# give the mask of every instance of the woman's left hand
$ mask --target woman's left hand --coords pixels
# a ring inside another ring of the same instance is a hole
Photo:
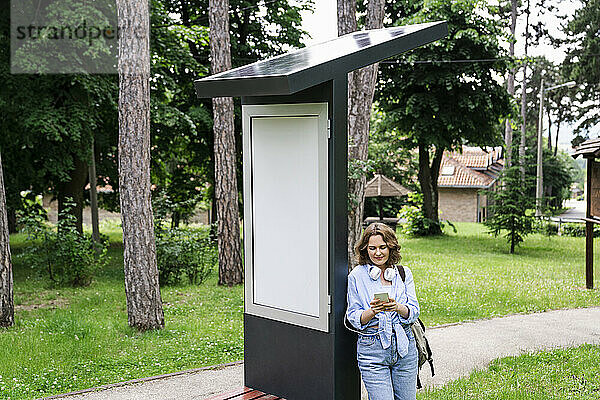
[[[386,311],[398,311],[398,305],[395,300],[396,299],[390,298],[389,297],[389,301],[385,303],[383,303],[383,310]]]
[[[407,306],[400,304],[399,304],[393,299],[391,297],[387,303],[383,303],[382,306],[384,311],[391,311],[398,312],[400,316],[404,318],[408,318],[409,314],[409,310]]]

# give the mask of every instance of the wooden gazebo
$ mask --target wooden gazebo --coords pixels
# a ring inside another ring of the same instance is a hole
[[[376,174],[373,178],[366,183],[365,190],[365,197],[378,197],[379,220],[394,228],[398,222],[398,218],[383,218],[383,197],[400,197],[412,192],[408,189],[389,178],[381,174]],[[365,224],[368,224],[377,220],[374,218],[365,218]]]
[[[586,287],[593,290],[593,224],[600,224],[600,162],[596,161],[596,157],[600,157],[600,139],[590,139],[578,146],[572,155],[574,159],[581,155],[587,160],[586,204],[587,203],[585,220],[586,224]]]

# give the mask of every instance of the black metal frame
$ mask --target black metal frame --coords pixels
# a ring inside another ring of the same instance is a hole
[[[344,328],[348,269],[347,250],[347,138],[348,72],[374,63],[447,36],[448,29],[445,21],[417,25],[351,33],[324,43],[194,81],[198,97],[242,96],[242,105],[317,103],[327,102],[330,127],[330,138],[328,144],[328,247],[329,294],[331,298],[331,311],[329,315],[329,332],[324,332],[244,313],[245,357],[244,377],[246,386],[293,400],[360,400],[360,382],[356,359],[356,340],[354,334]]]
[[[329,293],[331,297],[331,312],[329,316],[329,332],[322,332],[244,313],[245,364],[244,369],[245,385],[269,393],[295,400],[311,400],[320,399],[347,400],[360,399],[360,383],[355,350],[356,343],[354,335],[344,328],[343,319],[345,314],[348,266],[347,251],[347,75],[343,74],[319,85],[289,96],[242,97],[242,105],[257,104],[287,104],[327,102],[331,134],[328,145],[329,169],[328,173],[329,275]]]

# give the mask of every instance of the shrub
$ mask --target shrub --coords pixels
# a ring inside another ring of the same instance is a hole
[[[566,223],[561,225],[561,235],[565,236],[576,237],[586,237],[586,223]],[[594,223],[593,232],[593,237],[600,237],[600,226]]]
[[[50,280],[59,285],[87,286],[91,283],[95,273],[105,265],[108,260],[107,254],[108,238],[103,235],[100,243],[95,243],[90,234],[79,233],[76,228],[76,218],[69,212],[74,205],[67,203],[65,209],[60,212],[56,227],[48,225],[42,215],[29,215],[21,216],[20,220],[23,224],[28,235],[27,239],[31,244],[20,256],[42,275],[47,275]]]
[[[527,214],[527,210],[532,204],[531,198],[526,196],[528,189],[532,187],[532,180],[527,176],[522,177],[518,164],[505,169],[502,173],[500,179],[500,184],[497,190],[493,190],[485,191],[491,201],[490,210],[490,216],[484,223],[488,229],[489,233],[497,236],[504,232],[508,243],[510,244],[510,254],[514,253],[516,246],[523,242],[525,237],[533,231],[533,217]]]
[[[218,260],[216,243],[208,237],[208,231],[189,228],[180,228],[165,230],[159,224],[156,234],[157,263],[159,272],[159,279],[161,284],[173,284],[178,283],[186,276],[190,284],[201,284],[211,272]]]
[[[423,196],[421,193],[409,193],[408,197],[410,205],[404,205],[400,210],[398,216],[402,222],[400,229],[400,233],[411,236],[425,236],[429,235],[433,232],[441,231],[444,226],[442,221],[437,222],[430,219],[425,216],[422,210]],[[450,224],[454,229],[454,226]]]
[[[535,221],[533,226],[534,232],[542,234],[547,236],[551,236],[558,235],[559,228],[558,224],[553,222],[539,219]]]

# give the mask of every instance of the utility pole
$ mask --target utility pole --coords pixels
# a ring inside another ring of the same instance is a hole
[[[544,93],[562,87],[568,87],[570,88],[576,86],[576,82],[572,81],[544,89],[544,78],[541,79],[540,94],[539,122],[537,144],[537,163],[536,186],[536,211],[535,216],[540,218],[542,214],[543,182],[542,152],[543,144],[542,146],[543,122],[544,97]]]
[[[539,114],[539,121],[537,143],[537,162],[536,185],[536,208],[535,217],[541,217],[542,213],[543,172],[542,161],[543,145],[542,147],[543,119],[544,97],[544,80],[542,77],[541,82],[539,96],[540,97]]]

